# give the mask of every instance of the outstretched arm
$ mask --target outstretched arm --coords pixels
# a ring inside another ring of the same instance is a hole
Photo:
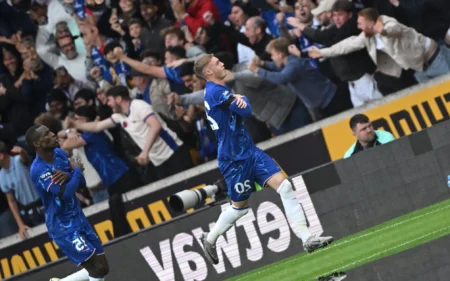
[[[100,132],[106,130],[110,128],[114,128],[116,125],[112,119],[111,118],[100,121],[89,122],[87,123],[82,123],[76,122],[69,118],[66,118],[66,122],[69,128],[70,127],[75,128],[83,131],[90,132]]]
[[[362,35],[350,37],[328,48],[318,49],[316,47],[312,47],[310,53],[311,58],[325,57],[323,58],[335,57],[351,53],[365,48],[365,37],[363,33]],[[311,54],[317,53],[317,55],[311,55]]]
[[[258,75],[263,78],[275,84],[285,84],[293,81],[296,79],[298,79],[298,75],[301,74],[298,67],[296,67],[290,64],[288,64],[280,71],[269,71],[265,69],[261,68],[258,69]]]
[[[144,74],[150,75],[158,78],[162,78],[164,79],[166,78],[166,74],[164,68],[159,66],[151,66],[130,58],[124,54],[122,48],[118,47],[117,46],[114,50],[114,54],[122,61],[128,65],[132,68]]]

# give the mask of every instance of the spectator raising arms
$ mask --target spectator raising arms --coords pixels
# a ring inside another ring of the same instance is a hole
[[[113,109],[114,113],[110,119],[85,123],[74,121],[70,119],[66,119],[69,127],[73,127],[88,132],[99,132],[117,126],[122,126],[130,135],[141,150],[140,154],[136,156],[136,160],[139,165],[147,165],[150,160],[156,168],[158,178],[161,179],[168,176],[187,169],[193,166],[188,150],[177,136],[177,135],[170,130],[157,114],[154,113],[152,106],[141,100],[130,100],[129,91],[125,86],[117,86],[110,89],[106,94],[108,98],[108,105]]]
[[[381,15],[373,8],[362,9],[358,14],[358,28],[362,31],[359,36],[354,36],[340,42],[328,48],[322,49],[312,48],[309,55],[316,58],[321,57],[332,57],[346,54],[366,48],[371,56],[372,60],[377,63],[378,70],[392,76],[399,77],[403,69],[407,70],[410,69],[416,71],[416,79],[420,82],[424,82],[430,79],[450,72],[450,49],[445,45],[441,47],[433,39],[424,36],[413,29],[402,24],[393,18]]]

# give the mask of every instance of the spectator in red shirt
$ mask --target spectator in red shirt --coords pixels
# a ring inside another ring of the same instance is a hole
[[[221,20],[219,12],[213,1],[214,0],[171,0],[173,10],[175,15],[178,20],[177,25],[182,27],[185,23],[187,25],[192,35],[196,34],[198,28],[204,25],[208,25],[208,18],[211,13],[215,21],[221,22]]]

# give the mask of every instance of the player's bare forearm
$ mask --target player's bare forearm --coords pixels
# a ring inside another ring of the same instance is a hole
[[[96,121],[92,122],[84,123],[78,123],[76,126],[76,128],[83,131],[92,132],[100,132],[101,130],[98,125],[98,122]]]
[[[75,138],[69,138],[65,139],[65,140],[61,146],[62,149],[66,151],[69,151],[73,149],[81,147],[86,145],[86,143],[83,138],[82,138],[78,136]]]
[[[97,121],[85,123],[76,123],[76,129],[89,132],[100,132],[110,128],[116,127],[112,120],[108,118],[108,119],[103,120],[101,121]]]
[[[149,152],[155,141],[159,135],[159,133],[161,129],[160,125],[159,127],[152,127],[149,134],[149,137],[145,146],[144,147],[143,152],[144,152],[148,155]]]

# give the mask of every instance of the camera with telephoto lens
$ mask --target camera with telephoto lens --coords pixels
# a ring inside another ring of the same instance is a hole
[[[194,190],[184,190],[173,195],[169,199],[169,204],[175,212],[179,212],[180,213],[197,206],[203,202],[208,198],[211,198],[211,202],[204,205],[210,205],[223,200],[227,198],[227,189],[225,181],[223,179],[219,179],[211,185],[208,185],[202,188]]]

